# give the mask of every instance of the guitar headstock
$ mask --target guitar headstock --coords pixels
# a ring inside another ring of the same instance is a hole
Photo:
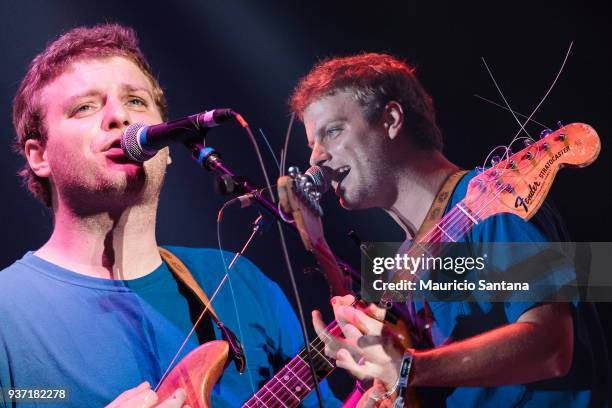
[[[313,166],[305,173],[309,176],[301,174],[297,168],[293,167],[289,169],[289,176],[279,177],[277,185],[280,205],[283,212],[292,215],[294,223],[300,234],[303,243],[306,249],[314,254],[330,286],[331,295],[344,295],[350,292],[350,277],[345,276],[337,263],[336,258],[326,242],[321,219],[323,212],[319,203],[320,196],[329,186],[329,178],[324,169]]]
[[[302,239],[303,243],[307,250],[314,252],[313,243],[320,239],[324,239],[321,219],[323,211],[319,203],[321,193],[317,187],[309,180],[307,176],[301,173],[297,167],[291,167],[288,172],[288,175],[280,177],[277,184],[280,205],[282,210],[285,214],[291,214]]]
[[[530,219],[538,210],[544,201],[559,169],[565,166],[582,167],[589,165],[597,158],[601,147],[599,138],[595,130],[587,124],[574,123],[544,135],[541,139],[500,161],[476,176],[470,181],[464,203],[478,219],[483,219],[499,213],[512,213],[526,220]]]

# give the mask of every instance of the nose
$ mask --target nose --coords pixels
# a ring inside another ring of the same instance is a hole
[[[331,160],[331,156],[324,146],[319,143],[315,143],[310,157],[309,164],[312,166],[318,165],[320,166]]]
[[[117,129],[122,130],[131,124],[129,111],[124,105],[121,100],[109,97],[106,102],[104,109],[104,114],[102,122],[102,129],[106,131]]]

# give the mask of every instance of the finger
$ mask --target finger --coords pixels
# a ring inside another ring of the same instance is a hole
[[[369,390],[368,389],[361,397],[357,403],[357,404],[355,408],[372,408],[376,407],[376,401],[370,397],[372,392],[373,391]]]
[[[316,333],[320,340],[327,344],[328,341],[330,341],[331,335],[326,329],[326,326],[322,319],[321,313],[317,310],[313,310],[311,314],[313,326]]]
[[[358,343],[359,338],[363,336],[363,333],[360,331],[354,326],[350,324],[346,324],[342,329],[342,331],[346,340],[352,344],[357,345]]]
[[[381,397],[379,396],[385,393],[385,389],[380,385],[375,384],[366,391],[361,398],[357,404],[356,408],[365,408],[382,407],[384,401],[377,400],[377,397]]]
[[[353,356],[348,350],[343,348],[339,350],[336,356],[336,365],[341,368],[343,368],[350,372],[353,376],[361,380],[371,378],[368,374],[364,365],[359,365]]]
[[[325,353],[330,357],[335,358],[336,351],[340,348],[341,340],[332,335],[326,328],[324,323],[318,310],[313,310],[312,315],[312,323],[316,333],[320,340],[324,342],[325,346]]]
[[[140,384],[136,387],[130,389],[123,392],[108,405],[107,404],[106,408],[113,408],[117,407],[120,403],[125,401],[130,398],[145,391],[150,389],[150,385],[148,381],[144,381],[144,382]]]
[[[352,305],[355,301],[355,297],[352,295],[347,295],[343,296],[336,296],[332,297],[331,302],[332,306],[336,305],[337,306],[347,305],[345,306]]]
[[[157,403],[159,396],[151,389],[145,391],[135,395],[121,403],[119,406],[122,408],[149,408],[153,406]]]
[[[348,324],[352,324],[364,334],[371,335],[380,335],[384,326],[381,322],[367,315],[354,307],[344,306],[340,306],[337,310],[337,314]]]
[[[183,388],[178,388],[170,397],[155,407],[158,408],[178,408],[182,407],[186,399],[186,393]]]
[[[380,307],[373,303],[365,304],[360,301],[357,305],[357,309],[361,310],[367,315],[381,322],[385,319],[387,311],[386,309]]]
[[[339,307],[345,306],[349,306],[353,304],[355,299],[353,295],[346,295],[344,296],[337,296],[332,298],[331,301],[335,319],[340,327],[344,326],[347,322],[340,316],[339,316],[337,312]]]

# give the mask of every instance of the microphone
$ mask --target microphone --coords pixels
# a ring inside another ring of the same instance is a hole
[[[121,139],[121,147],[125,155],[130,159],[134,161],[143,162],[150,159],[160,150],[172,143],[184,143],[194,139],[194,133],[201,135],[205,134],[207,130],[220,124],[230,119],[236,115],[232,110],[228,108],[216,109],[155,125],[148,126],[140,123],[134,123],[126,128]]]
[[[317,191],[318,191],[322,194],[326,193],[329,189],[331,184],[332,174],[332,170],[327,167],[323,167],[315,165],[311,167],[305,171],[304,176],[313,184]]]

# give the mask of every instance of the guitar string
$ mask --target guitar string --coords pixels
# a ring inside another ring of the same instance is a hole
[[[278,387],[274,387],[274,383],[271,388],[263,388],[253,397],[265,405],[270,403],[275,404],[271,406],[276,406],[276,402],[275,398],[279,400],[279,396],[288,396],[289,394],[284,388],[282,384],[278,384]],[[318,338],[312,342],[313,348],[317,349],[326,342]],[[456,211],[449,212],[450,217],[448,221],[449,225],[453,220],[455,214],[460,212],[454,207],[452,208]],[[303,366],[297,371],[296,375],[305,374],[309,374],[309,370],[305,370]],[[299,362],[299,355],[286,366],[290,367],[293,362],[293,369]],[[425,236],[433,234],[435,236],[436,233],[441,236],[441,233],[434,228]],[[265,385],[267,385],[275,380],[279,383],[278,376],[282,373],[283,369],[282,371]],[[328,338],[332,337],[331,331],[328,329],[324,336]],[[336,324],[333,328],[339,328],[339,325],[335,321],[331,323]],[[331,364],[327,359],[323,356],[324,360]],[[324,257],[329,257],[329,254],[324,254]],[[266,397],[267,395],[268,399],[264,400],[260,399]],[[489,204],[487,203],[482,207],[485,207]],[[282,406],[286,405],[281,402]],[[253,400],[252,398],[249,402]]]
[[[431,239],[439,239],[446,235],[454,235],[458,233],[462,235],[469,230],[473,222],[469,217],[461,217],[463,212],[459,209],[459,205],[465,201],[462,200],[452,208],[446,216],[429,231],[417,244],[423,248],[422,243],[431,244]],[[491,199],[483,204],[481,207],[476,210],[472,209],[466,205],[464,205],[465,210],[471,212],[477,219],[481,214],[507,187],[502,183],[496,184],[498,188]],[[523,150],[533,151],[535,148],[538,155],[541,153],[539,146],[535,145]],[[326,342],[320,339],[316,339],[313,343],[313,347],[317,347]],[[330,255],[323,253],[324,258]],[[326,332],[325,337],[331,337]],[[334,328],[339,327],[335,321],[336,325]],[[499,182],[499,177],[495,180]],[[508,170],[507,167],[502,170]],[[314,344],[318,341],[319,344]],[[455,240],[449,236],[453,241]],[[465,222],[461,222],[463,219]],[[427,241],[425,239],[429,237]],[[328,360],[324,357],[326,361]]]
[[[421,243],[430,235],[432,236],[426,240],[439,239],[447,229],[451,232],[459,226],[461,234],[468,230],[473,222],[469,219],[461,226],[461,211],[455,209],[465,200],[462,200],[453,207],[445,217],[430,230],[417,244],[422,247]],[[485,65],[504,101],[508,106],[514,117],[519,123],[520,127],[517,133],[509,144],[510,147],[515,142],[522,131],[524,131],[530,136],[525,129],[525,125],[529,122],[550,93],[555,85],[563,70],[572,48],[574,42],[571,42],[560,69],[549,88],[541,100],[526,120],[522,124],[514,114],[502,92],[483,58],[483,62]],[[477,217],[492,201],[496,199],[499,194],[507,188],[502,183],[494,197],[475,212],[465,205],[465,210],[473,213]],[[509,159],[510,148],[507,146],[504,156],[505,160]],[[540,150],[538,147],[535,154],[539,154]],[[524,150],[534,150],[531,147]],[[444,228],[440,225],[444,222]],[[323,255],[328,257],[328,254]]]
[[[519,134],[520,134],[521,130],[526,131],[524,128],[525,124],[529,122],[534,114],[539,108],[546,98],[551,91],[564,68],[566,62],[571,50],[573,43],[573,41],[570,45],[563,62],[560,70],[546,93],[540,102],[536,107],[532,113],[527,119],[524,124],[521,125],[521,127],[515,136],[515,137],[511,143],[512,144]],[[438,233],[438,237],[445,230],[441,228],[439,224],[436,223],[437,229],[443,230]],[[463,227],[469,227],[471,221],[467,221]],[[486,60],[485,62],[483,57],[483,61],[488,70],[490,75],[492,75],[490,71],[486,65]],[[500,93],[502,92],[497,85],[493,77],[494,82]],[[499,194],[504,188],[500,186],[500,191],[496,194]],[[507,148],[505,156],[509,155],[508,154],[509,150]],[[221,287],[222,283],[218,286],[217,291]],[[504,97],[504,102],[508,103]],[[167,371],[162,378],[163,379],[167,373]],[[160,382],[156,388],[161,384],[161,379]],[[448,223],[451,223],[450,217]],[[457,217],[461,218],[459,214]],[[450,225],[449,228],[453,228]],[[433,238],[436,235],[432,235]],[[215,296],[216,294],[218,292],[215,292]],[[517,119],[516,117],[515,115],[515,119]],[[503,99],[503,93],[502,96]]]
[[[451,230],[455,229],[455,234],[458,224],[462,230],[467,227],[469,227],[472,222],[468,220],[461,226],[461,214],[460,210],[457,210],[457,206],[456,204],[450,212],[438,223],[422,238],[424,239],[417,244],[419,244],[424,241],[426,237],[431,236],[429,239],[439,239],[443,233],[454,232]],[[479,209],[475,213],[477,217],[491,202],[495,200],[500,193],[505,190],[505,186],[502,183],[499,188],[494,197],[486,203]],[[319,339],[315,339],[312,343],[316,347],[325,342]],[[224,282],[223,280],[218,287],[211,300],[217,295],[218,291]],[[279,384],[281,391],[285,391],[282,384]],[[273,394],[278,392],[273,389],[269,391]],[[322,356],[325,361],[331,364],[326,358]],[[303,374],[298,371],[297,375]],[[466,206],[466,209],[469,210],[469,207]],[[316,344],[318,340],[320,344]],[[167,373],[161,378],[163,379]],[[330,336],[326,334],[327,338]],[[328,256],[325,253],[324,256]],[[460,203],[464,201],[462,200]]]
[[[278,378],[283,371],[282,370],[274,377],[247,402],[248,405],[254,398],[258,401],[262,403],[267,407],[277,407],[276,400],[281,404],[280,406],[286,406],[279,397],[287,398],[290,394],[293,397],[285,388]],[[453,226],[446,226],[446,224],[450,224],[454,222],[460,214],[460,210],[456,210],[457,206],[456,204],[451,211],[447,214],[448,221],[446,222],[444,230],[454,228],[456,228],[457,223]],[[437,224],[438,228],[432,228],[424,237],[424,238],[431,234],[433,239],[436,235],[442,237],[442,232],[438,230],[442,221]],[[495,196],[480,208],[477,214],[486,208],[505,188],[500,187]],[[305,374],[310,374],[309,369],[302,364],[295,374],[298,376]],[[315,350],[326,342],[317,337],[311,344]],[[299,354],[285,367],[295,368],[299,363]],[[326,327],[325,337],[330,338],[334,335]],[[339,325],[334,321],[331,325],[335,324],[332,329],[339,328]],[[324,361],[331,363],[325,356],[321,355]],[[265,387],[275,380],[277,384],[272,384],[271,387]],[[462,228],[470,225],[469,222],[462,226]],[[330,254],[323,254],[326,258]],[[266,401],[261,399],[267,397]],[[293,369],[288,371],[294,372]],[[271,403],[274,405],[269,405]]]
[[[457,230],[457,225],[461,225],[461,229],[471,226],[471,221],[466,221],[462,226],[460,222],[456,222],[457,218],[461,218],[461,211],[456,209],[458,205],[455,205],[451,211],[449,211],[449,217],[445,217],[442,221],[436,224],[437,228],[433,227],[431,231],[424,236],[423,241],[418,242],[423,242],[427,236],[431,235],[430,239],[436,237],[442,237],[443,231],[451,232],[453,228]],[[493,198],[483,205],[475,214],[477,216],[487,207],[489,203],[496,199],[496,198],[501,192],[505,190],[505,188],[502,184]],[[276,380],[276,384],[272,385],[279,385],[280,391],[286,394],[290,394],[290,390],[285,390],[285,388],[276,375],[269,382]],[[298,376],[305,374],[308,374],[309,369],[302,364],[302,367],[294,373]],[[299,364],[299,355],[293,359],[286,367],[293,368]],[[313,349],[318,347],[325,342],[317,338],[312,343]],[[273,388],[268,390],[273,398],[279,395],[279,391]],[[333,366],[324,356],[322,356],[324,361]],[[214,294],[210,301],[218,294],[218,289]],[[254,394],[257,396],[263,389]],[[440,225],[444,222],[444,228]],[[224,283],[222,282],[217,289]],[[465,208],[469,210],[469,206]],[[327,333],[326,337],[330,337]],[[290,366],[295,361],[292,367]],[[333,328],[339,327],[338,325]],[[448,220],[444,219],[448,218]]]
[[[302,350],[269,381],[250,399],[242,406],[248,407],[252,403],[260,402],[267,406],[267,403],[276,403],[275,398],[281,397],[286,401],[286,396],[291,396],[296,400],[296,395],[288,389],[291,388],[300,395],[297,404],[299,404],[310,392],[314,385],[310,374],[310,370],[302,356],[305,350]],[[317,350],[319,354],[323,359],[320,363],[318,369],[322,369],[326,368],[323,361],[330,365],[330,369],[326,376],[336,367],[322,354],[322,351]],[[340,329],[337,325],[333,326],[334,321],[332,324],[328,325],[327,330],[331,333],[339,334]],[[311,346],[315,348],[320,346],[325,343],[320,341],[317,347],[314,343],[320,339],[311,341]],[[290,378],[284,382],[280,379],[287,376]],[[293,385],[300,387],[299,392]],[[281,406],[287,406],[282,401]],[[270,397],[266,400],[261,399],[266,397]],[[292,374],[288,375],[285,370]],[[276,385],[279,390],[274,389]],[[305,389],[301,384],[306,385]]]

